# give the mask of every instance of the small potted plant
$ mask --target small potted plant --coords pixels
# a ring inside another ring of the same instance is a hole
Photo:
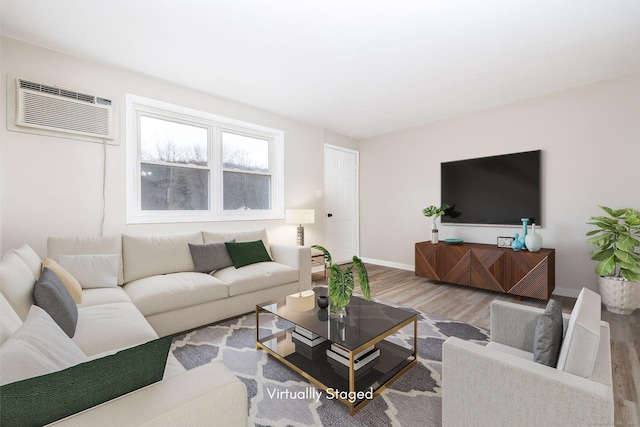
[[[599,206],[607,215],[591,217],[587,224],[595,226],[594,230],[587,232],[588,242],[596,246],[591,255],[591,259],[599,261],[596,267],[599,288],[603,303],[608,311],[619,314],[630,314],[640,306],[640,211],[628,208],[615,210],[604,206]]]
[[[364,297],[368,302],[370,299],[370,290],[368,274],[365,266],[361,259],[354,255],[352,259],[353,264],[342,268],[338,264],[333,264],[331,256],[327,249],[319,245],[314,245],[310,247],[320,250],[324,255],[326,261],[329,265],[329,271],[328,286],[330,301],[329,308],[330,316],[335,317],[344,317],[346,314],[346,307],[349,303],[354,290],[354,279],[353,268],[355,267],[360,285]]]
[[[433,205],[424,208],[422,212],[425,217],[432,217],[431,240],[434,244],[438,243],[438,232],[436,222],[439,217],[443,216],[450,207],[448,204],[444,204],[438,208],[437,206]]]

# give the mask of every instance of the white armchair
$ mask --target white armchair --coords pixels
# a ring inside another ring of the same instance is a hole
[[[442,418],[444,427],[469,426],[561,426],[614,425],[614,405],[612,380],[609,324],[600,320],[600,296],[583,288],[571,316],[564,314],[564,335],[557,369],[533,361],[534,333],[538,317],[545,310],[496,300],[491,304],[491,342],[486,347],[451,337],[443,345],[442,402]]]

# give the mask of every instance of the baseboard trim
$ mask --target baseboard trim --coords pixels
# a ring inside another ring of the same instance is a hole
[[[415,271],[415,267],[414,265],[391,262],[382,260],[367,258],[363,257],[362,260],[363,262],[376,265],[393,268],[410,271]]]

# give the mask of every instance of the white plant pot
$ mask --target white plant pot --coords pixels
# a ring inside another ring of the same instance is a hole
[[[608,311],[613,313],[627,315],[631,314],[636,308],[640,308],[640,282],[632,282],[610,277],[598,277],[599,292],[603,303]]]

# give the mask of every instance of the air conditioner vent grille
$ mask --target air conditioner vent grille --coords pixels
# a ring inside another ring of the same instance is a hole
[[[65,89],[24,80],[20,80],[20,88],[49,94],[61,96],[93,104],[96,103],[96,97],[89,95]],[[110,100],[108,104],[105,105],[110,105]]]
[[[72,103],[61,103],[56,99],[33,93],[26,92],[24,95],[24,118],[26,122],[35,125],[55,128],[67,131],[71,130],[103,135],[108,135],[109,131],[109,117],[105,113],[103,108],[89,106]]]
[[[57,87],[53,85],[42,84],[27,80],[17,79],[16,106],[16,125],[23,128],[33,128],[56,132],[61,132],[105,139],[114,139],[112,100]]]

